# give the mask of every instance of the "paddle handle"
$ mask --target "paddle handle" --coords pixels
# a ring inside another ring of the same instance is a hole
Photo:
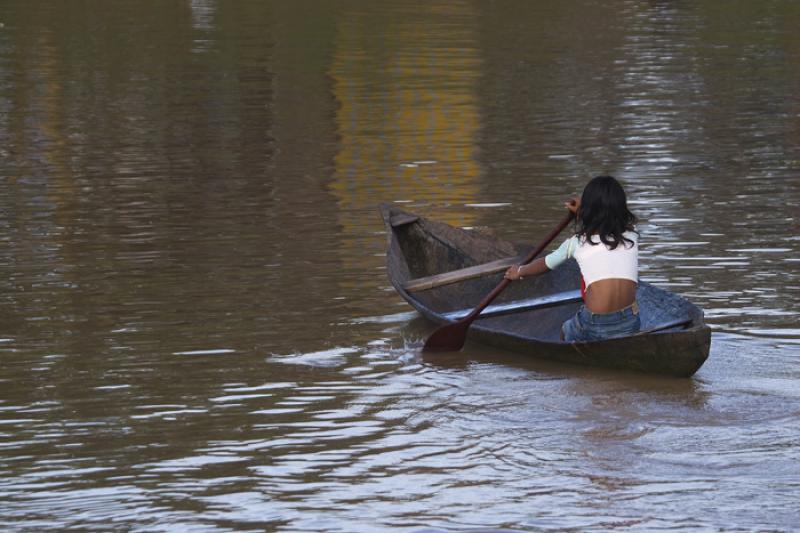
[[[542,242],[525,257],[521,264],[525,265],[534,260],[564,229],[572,220],[575,215],[570,211],[556,227],[544,238]],[[504,278],[478,305],[472,312],[461,320],[463,322],[472,322],[481,312],[485,308],[510,284],[511,280]]]

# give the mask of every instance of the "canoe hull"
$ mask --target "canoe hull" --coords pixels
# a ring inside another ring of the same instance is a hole
[[[690,377],[703,365],[708,356],[711,340],[711,333],[709,327],[678,332],[637,336],[587,343],[552,343],[537,341],[522,336],[506,333],[500,335],[479,325],[472,325],[467,337],[474,341],[504,349],[523,353],[542,359],[574,364],[595,366],[614,369],[627,370],[678,377]]]
[[[642,311],[643,330],[653,329],[662,324],[681,319],[690,320],[687,326],[603,341],[571,343],[559,341],[560,325],[580,308],[579,302],[543,309],[537,309],[504,316],[477,319],[469,329],[468,338],[481,343],[530,355],[540,359],[679,377],[689,377],[699,369],[708,357],[711,340],[711,329],[704,323],[702,311],[681,297],[642,282],[637,295]],[[444,316],[455,309],[473,306],[502,279],[502,272],[426,291],[408,292],[405,287],[408,282],[421,276],[442,273],[523,253],[526,247],[511,244],[491,236],[463,230],[407,213],[392,206],[384,205],[380,207],[388,231],[387,260],[389,278],[398,293],[422,315],[436,324],[452,323]],[[512,284],[503,297],[511,299],[525,295],[543,295],[575,288],[580,279],[576,264],[569,264],[539,277]],[[406,223],[395,227],[391,221],[400,219]]]

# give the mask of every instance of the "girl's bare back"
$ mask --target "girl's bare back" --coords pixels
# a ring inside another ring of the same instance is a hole
[[[589,311],[596,313],[610,313],[624,308],[632,304],[636,298],[636,293],[637,283],[631,280],[625,279],[610,278],[597,281],[591,284],[587,289],[585,297],[585,304]]]

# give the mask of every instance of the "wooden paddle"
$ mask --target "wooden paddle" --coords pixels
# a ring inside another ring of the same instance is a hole
[[[504,278],[478,305],[471,313],[457,321],[439,328],[428,338],[422,351],[459,351],[465,343],[467,331],[472,322],[476,319],[483,309],[487,307],[512,281]],[[527,264],[534,260],[571,221],[575,215],[570,211],[558,225],[520,264]]]

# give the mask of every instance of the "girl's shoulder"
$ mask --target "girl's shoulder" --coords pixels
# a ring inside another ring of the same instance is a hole
[[[634,249],[638,252],[639,242],[639,233],[634,230],[632,231],[625,231],[623,234],[623,239],[627,239],[623,243],[623,248],[627,250]]]
[[[579,248],[587,247],[588,248],[592,245],[597,245],[602,244],[601,238],[597,235],[588,236],[584,235],[575,235],[569,240],[572,242],[572,246]],[[625,248],[638,247],[639,241],[639,234],[635,229],[633,230],[623,232],[622,237],[630,242],[625,242]],[[630,241],[634,243],[631,246]]]

